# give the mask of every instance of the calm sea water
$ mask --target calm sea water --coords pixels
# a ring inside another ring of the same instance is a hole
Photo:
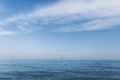
[[[0,63],[0,80],[120,80],[120,61],[113,61],[111,60],[107,61],[103,60],[99,61],[91,60],[1,60]]]

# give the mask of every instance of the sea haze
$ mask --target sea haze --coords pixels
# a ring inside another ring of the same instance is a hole
[[[120,80],[120,61],[104,60],[1,60],[0,65],[0,80]]]

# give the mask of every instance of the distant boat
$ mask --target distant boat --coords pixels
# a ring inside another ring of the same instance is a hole
[[[63,57],[61,57],[61,60],[63,60]]]

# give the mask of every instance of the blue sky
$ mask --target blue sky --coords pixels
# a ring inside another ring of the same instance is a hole
[[[120,27],[119,29],[120,23],[120,4],[119,6],[120,1],[118,0],[64,0],[18,0],[0,0],[0,59],[58,59],[62,56],[66,59],[120,59]]]

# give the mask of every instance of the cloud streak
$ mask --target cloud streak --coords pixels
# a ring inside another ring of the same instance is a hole
[[[82,31],[99,30],[113,28],[115,28],[120,25],[120,5],[119,6],[120,0],[83,0],[62,0],[58,2],[51,5],[45,6],[41,8],[42,7],[37,7],[37,8],[27,13],[19,13],[15,15],[9,17],[3,20],[0,20],[0,27],[4,30],[8,29],[7,30],[14,33],[22,33],[31,32],[33,31],[40,30],[43,28],[48,28],[50,24],[51,25],[49,29],[53,31],[64,32],[75,32]],[[14,31],[11,27],[11,26],[15,28]]]

